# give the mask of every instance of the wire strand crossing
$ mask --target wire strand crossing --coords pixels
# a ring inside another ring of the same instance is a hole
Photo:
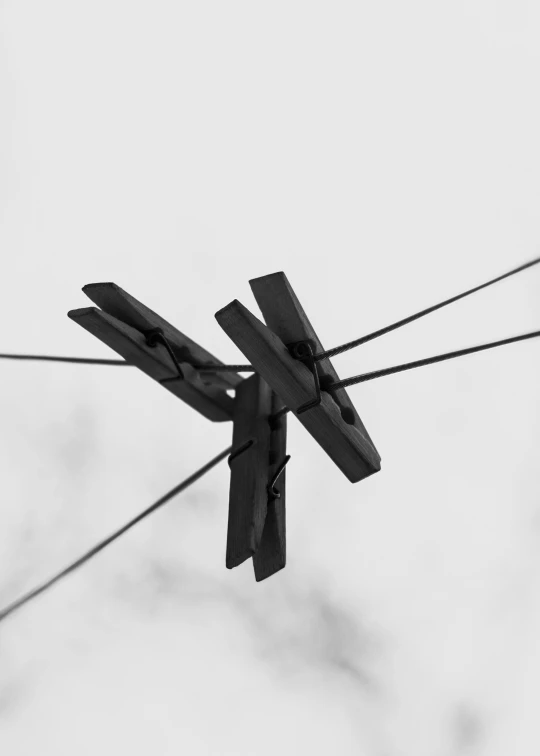
[[[314,358],[316,361],[335,356],[370,341],[416,320],[443,307],[459,300],[471,294],[479,291],[540,263],[540,257],[533,260],[482,284],[441,302],[378,330],[353,341],[348,342],[342,345],[315,355]]]
[[[529,339],[540,336],[540,331],[533,332],[501,340],[459,350],[387,368],[370,372],[339,381],[329,385],[326,390],[333,390],[338,388],[342,388],[400,372],[436,363],[481,351],[512,343]]]
[[[229,447],[164,495],[154,503],[123,526],[104,539],[72,563],[52,577],[23,595],[0,611],[0,622],[17,610],[47,590],[59,581],[77,569],[141,521],[147,517],[174,497],[194,483],[230,454],[232,447]]]
[[[425,309],[355,340],[314,355],[314,360],[317,361],[337,355],[361,345],[414,321],[441,308],[468,296],[540,263],[540,256],[493,279]],[[121,360],[78,358],[36,355],[0,354],[0,358],[26,360],[54,361],[72,363],[114,365],[132,365],[126,361]],[[200,372],[255,372],[252,365],[195,364],[191,366]]]

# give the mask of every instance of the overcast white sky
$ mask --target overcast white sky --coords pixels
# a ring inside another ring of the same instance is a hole
[[[244,360],[214,320],[214,312],[236,297],[258,314],[247,279],[284,269],[326,347],[342,343],[489,278],[540,254],[540,5],[522,0],[447,2],[219,2],[4,0],[0,3],[0,243],[2,251],[0,351],[114,357],[113,353],[66,317],[67,310],[89,304],[80,290],[85,283],[113,280],[225,361]],[[293,417],[289,423],[288,566],[270,580],[256,585],[249,562],[230,572],[224,566],[229,470],[225,463],[80,571],[0,625],[0,751],[7,756],[209,755],[256,756],[338,753],[342,756],[536,756],[540,748],[537,703],[540,696],[540,518],[538,376],[540,342],[530,341],[351,388],[350,393],[382,457],[382,472],[352,486]],[[230,443],[231,425],[210,423],[135,369],[2,361],[0,368],[0,604],[5,604],[134,515]],[[334,361],[341,376],[540,328],[540,270],[534,269]]]

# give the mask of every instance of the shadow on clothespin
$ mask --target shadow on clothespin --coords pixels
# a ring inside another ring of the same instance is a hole
[[[98,306],[71,310],[67,315],[119,354],[128,362],[137,367],[210,420],[218,422],[232,420],[234,399],[225,392],[240,385],[244,380],[238,373],[224,372],[200,372],[193,366],[222,365],[215,357],[114,283],[93,283],[83,287],[84,293]]]
[[[285,467],[290,457],[286,456],[286,415],[275,416],[284,407],[282,402],[260,375],[256,374],[242,382],[237,388],[234,406],[233,425],[233,451],[229,458],[229,464],[231,469],[226,557],[226,567],[232,569],[252,556],[256,580],[261,581],[283,568],[286,562],[285,486]]]
[[[317,362],[313,355],[325,351],[284,273],[279,272],[249,281],[251,288],[267,324],[266,326],[236,299],[215,314],[219,324],[244,354],[255,369],[290,409],[351,482],[357,482],[380,470],[380,457],[345,389],[328,390],[324,388],[340,379],[328,357]]]

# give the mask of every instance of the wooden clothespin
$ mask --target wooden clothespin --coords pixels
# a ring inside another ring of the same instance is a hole
[[[89,307],[69,311],[68,316],[119,354],[127,361],[137,367],[210,420],[217,422],[231,420],[233,415],[233,398],[227,394],[227,390],[234,389],[244,381],[238,373],[224,372],[200,372],[195,366],[223,364],[207,351],[114,283],[95,283],[83,286],[83,292],[99,307]]]
[[[231,470],[226,558],[226,565],[230,570],[252,556],[256,580],[261,581],[283,568],[286,561],[285,492],[285,466],[289,458],[286,454],[286,415],[278,415],[283,406],[282,402],[260,375],[255,374],[242,382],[237,388],[234,406],[233,425],[233,451],[229,459]]]
[[[257,372],[271,387],[322,447],[351,482],[356,482],[380,470],[380,457],[346,391],[342,388],[331,391],[324,388],[339,379],[329,359],[314,360],[312,355],[325,351],[284,273],[279,272],[249,281],[251,288],[266,321],[266,326],[236,299],[215,314],[217,321],[247,358]]]

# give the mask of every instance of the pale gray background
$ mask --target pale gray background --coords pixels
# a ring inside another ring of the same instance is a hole
[[[114,280],[224,360],[243,359],[212,317],[215,311],[236,297],[258,314],[247,279],[284,269],[327,347],[335,346],[537,256],[540,250],[540,6],[526,0],[447,2],[219,2],[4,0],[1,6],[0,351],[110,357],[115,355],[65,317],[69,309],[90,304],[79,289],[88,282]],[[539,343],[532,341],[358,386],[349,390],[384,460],[381,473],[353,487],[294,419],[289,422],[288,567],[269,581],[256,585],[249,562],[232,572],[224,569],[228,467],[221,466],[74,576],[0,626],[0,751],[7,756],[168,755],[358,754],[368,756],[532,755],[539,753],[540,639]],[[6,603],[117,527],[230,443],[230,424],[211,424],[142,374],[129,368],[1,362],[0,604]],[[540,271],[535,269],[334,361],[342,376],[540,328]]]

